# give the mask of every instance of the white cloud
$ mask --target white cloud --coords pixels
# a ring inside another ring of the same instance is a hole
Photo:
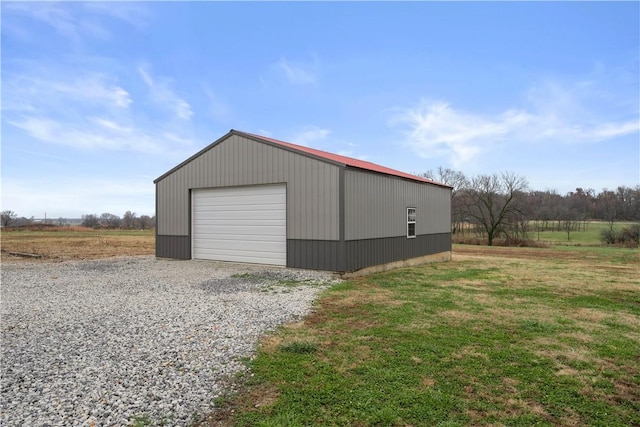
[[[332,132],[328,129],[321,128],[317,126],[311,125],[313,126],[308,126],[301,130],[295,133],[290,139],[292,143],[305,146],[309,146],[313,143],[317,142],[324,139]]]
[[[2,109],[6,111],[29,111],[34,112],[39,110],[50,111],[68,108],[70,103],[95,106],[101,108],[127,109],[132,102],[130,94],[113,79],[99,72],[71,73],[59,72],[54,69],[47,70],[31,70],[24,73],[5,73],[3,80],[3,100]]]
[[[640,122],[637,97],[630,104],[627,100],[633,98],[623,90],[624,96],[614,95],[620,88],[608,88],[611,82],[596,78],[591,80],[582,80],[572,84],[563,84],[553,81],[545,81],[534,86],[528,90],[526,98],[534,120],[528,128],[524,128],[520,137],[533,140],[554,139],[564,143],[596,142],[634,133],[640,131]],[[613,76],[607,75],[606,80],[616,80]]]
[[[183,120],[189,120],[194,114],[190,104],[176,94],[170,87],[170,81],[167,79],[154,79],[144,66],[138,67],[138,71],[143,80],[149,88],[152,100],[159,106],[163,108],[167,108],[175,114],[179,118]]]
[[[47,67],[43,63],[35,68],[29,61],[3,74],[3,100],[2,107],[4,123],[22,131],[33,139],[47,143],[85,150],[129,151],[168,156],[178,153],[186,154],[187,148],[195,145],[191,138],[192,130],[187,120],[193,113],[189,104],[177,97],[161,83],[154,82],[149,74],[140,73],[156,91],[157,101],[173,101],[172,112],[181,120],[169,121],[156,117],[153,110],[137,109],[131,94],[118,82],[118,78],[109,74],[106,70],[96,72],[76,64],[57,64]]]
[[[114,121],[108,119],[100,118],[93,118],[93,122],[103,127],[104,128],[117,133],[126,135],[134,133],[132,127],[126,127],[121,125]]]
[[[281,58],[275,65],[277,69],[281,72],[289,83],[293,85],[311,85],[317,83],[318,78],[316,68],[317,70],[317,60],[316,58],[312,64],[305,64],[289,60],[285,58]]]
[[[223,102],[219,98],[209,86],[205,84],[203,87],[205,95],[208,99],[209,105],[209,112],[212,117],[217,120],[228,120],[231,116],[231,111],[229,107]]]
[[[631,134],[637,132],[640,128],[640,120],[633,120],[628,122],[616,123],[604,123],[592,130],[582,134],[581,136],[586,139],[591,138],[595,140],[601,140]]]
[[[453,166],[458,168],[507,140],[514,143],[529,144],[561,144],[597,142],[640,132],[640,121],[637,111],[618,111],[605,105],[597,105],[600,98],[597,87],[588,82],[580,82],[572,86],[564,87],[558,84],[545,84],[529,90],[525,107],[489,114],[471,112],[456,108],[443,101],[423,101],[412,107],[396,110],[389,124],[401,129],[406,136],[406,141],[418,155],[426,158],[440,156],[448,157]]]
[[[145,27],[149,19],[150,14],[148,8],[142,4],[134,2],[87,2],[82,4],[85,11],[92,14],[105,16],[125,22],[134,27],[140,29]]]
[[[178,117],[184,120],[189,120],[194,113],[193,112],[189,103],[179,98],[176,102],[175,106],[175,110]]]
[[[3,28],[5,21],[9,22],[8,28],[12,34],[26,40],[30,39],[35,40],[29,33],[22,30],[24,26],[19,24],[21,19],[37,21],[50,27],[58,34],[77,43],[82,43],[84,38],[90,37],[101,39],[107,39],[111,37],[111,33],[103,24],[104,18],[109,18],[126,23],[137,28],[143,27],[148,19],[147,9],[139,4],[129,4],[120,2],[98,3],[60,2],[40,2],[36,4],[29,2],[10,2],[3,4]]]
[[[8,123],[22,130],[30,136],[44,142],[81,149],[133,150],[142,152],[157,153],[162,151],[161,144],[156,142],[147,135],[134,133],[123,126],[111,121],[103,119],[94,119],[86,121],[76,121],[72,123],[45,117],[27,117],[21,120],[9,120]]]
[[[478,154],[482,148],[507,134],[512,126],[516,123],[526,122],[528,118],[521,113],[513,112],[506,112],[500,117],[484,117],[455,109],[445,102],[439,101],[422,101],[418,106],[404,110],[393,119],[391,123],[406,127],[407,140],[414,150],[421,156],[426,158],[444,155],[449,155],[453,164],[457,167],[470,160]]]
[[[54,83],[51,88],[54,91],[68,95],[79,101],[94,100],[99,102],[103,101],[114,107],[123,108],[128,108],[132,101],[128,92],[121,87],[114,85],[110,85],[105,82],[106,77],[98,74],[90,76],[84,79],[78,80],[70,84],[60,83]]]
[[[161,139],[170,142],[175,146],[174,142],[175,143],[186,147],[190,147],[194,145],[194,141],[190,138],[186,138],[176,134],[172,132],[165,132],[161,134]]]
[[[42,22],[50,26],[59,33],[65,36],[75,38],[78,36],[78,20],[64,4],[49,2],[39,4],[36,6],[27,2],[10,2],[3,6],[3,14],[21,16]]]

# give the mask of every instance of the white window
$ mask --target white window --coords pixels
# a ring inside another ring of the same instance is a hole
[[[415,238],[416,236],[416,208],[407,208],[407,238]]]

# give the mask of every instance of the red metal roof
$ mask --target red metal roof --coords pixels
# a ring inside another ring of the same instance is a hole
[[[449,186],[423,177],[417,176],[373,163],[320,150],[283,141],[259,135],[238,131],[233,132],[282,146],[301,152],[342,164],[347,166],[371,171],[400,177],[416,181],[429,183],[440,186],[449,187]]]

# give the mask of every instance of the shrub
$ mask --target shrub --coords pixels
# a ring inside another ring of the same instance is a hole
[[[616,242],[616,233],[614,230],[610,229],[605,229],[601,231],[600,241],[604,243],[609,245],[611,244],[615,244]]]
[[[493,246],[513,247],[533,247],[542,248],[549,246],[543,242],[539,242],[529,239],[516,238],[510,237],[512,238],[500,239],[495,239],[493,242]],[[452,238],[452,243],[458,244],[475,245],[487,245],[487,238],[457,236]]]
[[[635,224],[629,227],[626,227],[617,232],[614,229],[602,230],[600,239],[604,244],[611,245],[615,244],[627,247],[631,247],[635,248],[640,246],[640,224]]]
[[[621,242],[626,246],[637,247],[640,245],[640,224],[635,224],[631,226],[623,229],[620,233],[620,238]]]
[[[457,235],[452,238],[452,242],[455,243],[459,244],[478,245],[485,245],[487,244],[487,240],[485,237],[484,239],[476,237],[470,236],[463,236]]]

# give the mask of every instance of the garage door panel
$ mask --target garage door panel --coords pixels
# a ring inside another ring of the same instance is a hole
[[[211,206],[219,203],[225,205],[253,205],[266,203],[267,204],[277,204],[281,202],[278,200],[274,200],[274,196],[279,196],[279,192],[262,193],[258,195],[252,194],[246,195],[246,197],[239,199],[235,193],[232,191],[223,196],[217,195],[213,195],[204,200],[202,206]],[[207,189],[202,191],[208,191]]]
[[[247,253],[243,252],[238,254],[234,253],[229,253],[225,255],[225,259],[220,261],[237,262],[248,262],[246,257],[250,257],[251,263],[262,264],[281,265],[278,258],[273,257],[269,256],[271,254],[266,254],[267,256],[260,256],[265,254],[255,253]],[[204,255],[197,259],[203,259],[218,260],[218,258],[213,258],[219,256],[215,253],[208,255]]]
[[[244,248],[234,248],[225,246],[225,255],[229,255],[240,256],[244,255],[245,257],[249,256],[259,256],[265,258],[277,259],[282,252],[275,252],[270,248],[267,250],[259,250],[258,248],[251,250],[247,250]],[[213,247],[211,248],[203,249],[202,252],[203,254],[207,254],[211,256],[215,256],[219,254],[218,248]],[[246,259],[242,262],[247,262]]]
[[[204,205],[200,205],[196,207],[197,211],[209,211],[228,212],[248,210],[254,211],[259,209],[266,210],[280,210],[285,209],[285,203],[262,203],[242,204],[224,205],[222,201],[217,201],[218,204]]]
[[[258,209],[269,210],[281,210],[285,208],[285,203],[270,203],[262,202],[242,203],[224,204],[225,201],[220,200],[210,201],[210,204],[201,204],[197,206],[198,211],[202,211],[204,212],[209,211],[226,212],[241,211],[244,209],[254,210]]]
[[[194,213],[206,214],[209,213],[216,213],[224,217],[232,218],[235,216],[242,216],[243,218],[247,215],[255,215],[257,211],[265,215],[274,214],[279,215],[284,209],[285,211],[285,206],[274,207],[262,205],[256,205],[251,207],[251,209],[247,208],[239,208],[238,206],[230,207],[226,209],[202,209],[194,210]]]
[[[286,189],[284,185],[239,187],[215,189],[192,190],[192,258],[286,265]]]
[[[235,247],[227,245],[223,245],[225,257],[235,256],[234,260],[238,260],[238,257],[244,256],[243,262],[247,262],[246,258],[257,257],[273,259],[278,259],[279,257],[286,249],[285,247],[279,248],[279,251],[275,251],[270,247],[266,247],[261,250],[256,244],[252,250],[248,250],[242,247]],[[202,249],[201,253],[212,257],[220,255],[220,247],[207,247],[206,249]]]
[[[269,210],[259,212],[255,211],[251,211],[207,212],[198,212],[203,215],[216,214],[214,218],[201,220],[199,224],[220,223],[226,221],[241,221],[245,222],[249,221],[253,222],[254,219],[259,219],[261,224],[264,221],[276,221],[283,224],[281,216],[282,215],[281,211]]]
[[[236,218],[232,220],[213,220],[199,226],[198,230],[199,234],[206,233],[223,233],[232,234],[238,230],[251,230],[252,233],[264,234],[265,233],[270,234],[270,230],[274,231],[279,234],[282,234],[287,225],[280,220],[268,220],[260,221],[260,224],[255,224],[253,220],[245,221]]]
[[[252,253],[268,254],[265,256],[270,256],[271,253],[276,258],[286,250],[286,245],[281,245],[280,247],[276,247],[269,242],[253,242],[251,251],[247,249],[243,242],[233,241],[217,241],[214,243],[207,246],[207,248],[202,250],[201,253],[210,253],[214,254],[220,251],[227,251],[224,253],[234,253],[239,254],[244,253],[248,256]]]
[[[236,238],[222,238],[219,236],[214,236],[217,238],[204,238],[194,239],[194,243],[199,244],[202,249],[223,248],[243,249],[247,250],[246,241],[240,240]],[[273,236],[261,236],[251,242],[251,249],[259,249],[260,251],[271,250],[275,251],[286,247],[286,244],[279,244],[273,243]]]
[[[237,233],[233,235],[209,233],[207,234],[203,234],[198,237],[193,239],[195,245],[201,248],[205,248],[209,245],[213,245],[214,242],[207,243],[207,241],[222,241],[226,242],[231,241],[241,241],[248,246],[254,242],[270,242],[274,245],[276,245],[276,239],[280,236],[276,234],[256,236],[251,235],[251,233]]]

